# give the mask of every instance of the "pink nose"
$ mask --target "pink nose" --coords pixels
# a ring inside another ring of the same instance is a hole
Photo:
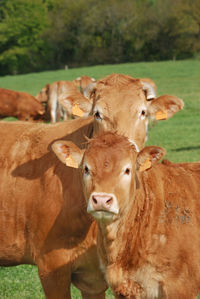
[[[97,211],[100,210],[105,210],[105,211],[110,209],[113,203],[113,197],[109,195],[110,196],[104,195],[99,195],[97,194],[92,196],[92,203],[93,209]]]

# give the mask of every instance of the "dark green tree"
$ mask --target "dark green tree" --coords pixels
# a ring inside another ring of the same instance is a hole
[[[47,26],[47,18],[46,7],[42,0],[26,1],[28,0],[6,0],[1,8],[1,15],[2,21],[0,25],[0,74],[8,74],[23,73],[41,69],[41,65],[42,57],[45,56],[45,44],[43,40],[42,35]]]

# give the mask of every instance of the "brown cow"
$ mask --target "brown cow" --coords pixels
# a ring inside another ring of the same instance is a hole
[[[90,83],[92,83],[96,82],[96,79],[85,75],[83,75],[79,77],[72,81],[75,83],[75,84],[79,89],[82,94],[84,90]]]
[[[146,105],[144,86],[139,81],[119,76],[116,81],[121,79],[127,86],[127,90],[119,88],[117,83],[117,95],[121,94],[121,108],[125,110],[129,104],[129,110],[126,116],[126,128],[124,119],[117,118],[117,108],[108,97],[107,101],[109,108],[109,113],[102,122],[96,112],[94,123],[92,123],[93,118],[82,118],[50,125],[44,124],[14,123],[0,122],[1,139],[2,145],[0,149],[0,210],[2,217],[0,217],[0,265],[15,265],[23,263],[37,264],[46,298],[70,298],[70,283],[73,282],[81,291],[84,298],[91,299],[104,298],[103,290],[107,287],[98,266],[98,261],[96,251],[96,229],[95,222],[86,214],[84,197],[78,171],[64,167],[50,150],[50,144],[58,139],[71,140],[79,145],[85,142],[84,136],[92,137],[92,131],[99,132],[106,126],[112,129],[116,131],[123,121],[124,133],[128,127],[133,128],[127,134],[133,131],[136,136],[145,135],[134,142],[143,147],[141,140],[145,140],[146,130],[142,130],[145,117],[132,117],[138,114],[138,105],[140,101]],[[169,103],[167,96],[166,101],[168,110],[176,105],[177,98]],[[158,108],[166,106],[164,100]],[[156,104],[150,107],[155,107],[152,113],[156,113]],[[105,95],[101,100],[106,104]],[[114,91],[114,85],[110,85],[110,89]],[[140,135],[136,130],[141,130]],[[110,94],[106,85],[106,91]],[[126,79],[131,83],[127,84]],[[133,134],[127,137],[132,138]]]
[[[58,160],[48,146],[58,138],[62,138],[79,128],[76,132],[66,138],[73,140],[79,140],[79,144],[85,142],[85,135],[90,136],[92,117],[51,124],[33,124],[21,122],[0,122],[1,137],[0,160],[0,266],[10,266],[22,264],[36,264],[46,298],[70,299],[70,284],[72,283],[80,289],[84,299],[105,299],[104,292],[107,287],[102,273],[99,268],[96,250],[96,227],[84,209],[84,199],[79,181],[79,173],[70,168],[65,171],[65,167]],[[66,177],[62,176],[64,170]]]
[[[84,116],[94,114],[96,120],[94,125],[96,133],[102,130],[108,131],[115,129],[121,134],[124,134],[132,140],[137,145],[138,149],[142,149],[147,138],[148,124],[149,118],[158,120],[167,119],[171,117],[178,111],[183,108],[184,104],[182,100],[174,96],[164,95],[156,98],[155,90],[149,82],[144,82],[140,79],[135,79],[129,76],[120,74],[112,74],[88,86],[84,93],[85,97],[81,95],[79,99],[73,95],[61,98],[61,102],[65,109]]]
[[[58,141],[53,144],[53,148],[59,159],[68,166],[68,162],[73,160],[73,164],[81,168],[84,192],[87,204],[87,211],[96,219],[98,226],[98,233],[97,244],[101,265],[108,283],[114,292],[117,298],[133,298],[142,299],[147,298],[194,299],[200,291],[200,201],[200,162],[194,163],[181,163],[177,164],[169,162],[157,163],[165,154],[165,149],[154,146],[145,147],[138,155],[135,147],[125,137],[112,133],[106,133],[90,141],[89,147],[85,152],[69,142],[63,141]]]
[[[46,101],[46,120],[50,120],[53,123],[59,121],[61,118],[65,120],[67,119],[67,116],[64,109],[63,110],[63,106],[60,105],[58,100],[60,95],[68,91],[68,89],[77,91],[77,89],[74,83],[70,81],[57,81],[50,84],[46,84],[46,86],[38,93],[36,97],[40,102],[45,103]]]
[[[25,92],[21,92],[2,88],[0,88],[0,115],[1,117],[12,116],[16,117],[20,120],[35,120],[45,113],[44,108],[42,104],[35,98],[31,95]]]
[[[73,115],[72,113],[71,115],[67,109],[67,113],[61,104],[60,106],[59,99],[61,95],[62,98],[65,94],[66,97],[69,93],[78,93],[78,89],[82,92],[85,87],[89,84],[89,83],[97,81],[95,79],[87,76],[82,76],[72,81],[57,81],[50,84],[46,84],[42,89],[36,96],[37,99],[42,103],[46,103],[46,120],[50,120],[53,123],[60,120],[61,119],[65,119],[63,120],[70,119]]]

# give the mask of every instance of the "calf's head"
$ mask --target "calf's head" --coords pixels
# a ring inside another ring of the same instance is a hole
[[[134,145],[126,137],[118,135],[115,133],[108,132],[91,140],[87,149],[82,151],[71,142],[67,141],[56,141],[52,147],[58,158],[69,167],[81,168],[83,187],[86,200],[88,213],[91,213],[96,220],[109,221],[115,220],[123,214],[133,201],[136,188],[136,171],[145,171],[151,167],[155,163],[162,158],[165,153],[165,150],[159,147],[151,146],[145,148],[138,154]]]
[[[79,109],[84,111],[84,116],[89,115],[94,115],[94,133],[99,133],[103,131],[114,131],[129,138],[135,145],[138,151],[143,148],[147,137],[148,124],[149,118],[158,120],[170,118],[184,106],[183,101],[174,96],[170,96],[166,95],[156,98],[155,87],[150,82],[152,81],[147,82],[147,79],[135,79],[129,76],[120,74],[112,74],[94,83],[89,84],[84,91],[82,97],[74,103],[78,105]],[[69,106],[66,98],[66,102],[62,102],[63,106]],[[88,106],[88,100],[91,102]],[[72,101],[71,99],[70,104],[71,106]]]

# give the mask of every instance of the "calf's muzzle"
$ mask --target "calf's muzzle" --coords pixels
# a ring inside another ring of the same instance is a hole
[[[108,193],[101,193],[93,192],[90,197],[88,203],[88,207],[87,211],[91,213],[94,212],[102,211],[118,214],[119,209],[118,208],[118,203],[116,198],[114,194]]]

